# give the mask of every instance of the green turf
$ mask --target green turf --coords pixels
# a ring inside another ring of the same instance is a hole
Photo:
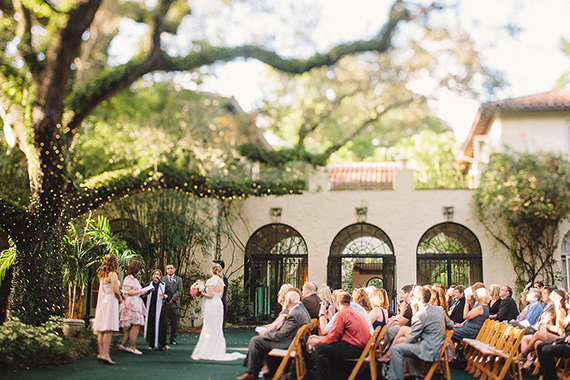
[[[18,379],[35,380],[65,380],[70,379],[93,380],[126,380],[133,379],[140,380],[153,379],[160,380],[171,379],[180,380],[184,379],[195,380],[232,380],[244,373],[245,369],[242,364],[242,360],[227,362],[193,361],[190,356],[197,341],[199,333],[181,333],[178,340],[180,345],[172,346],[171,351],[147,351],[145,341],[139,336],[137,347],[144,355],[138,355],[116,350],[111,353],[111,357],[118,364],[114,366],[99,364],[95,356],[81,358],[73,362],[62,365],[55,365],[12,372],[0,371],[0,380],[14,380]],[[250,338],[256,334],[251,330],[235,329],[226,331],[227,351],[232,352],[237,351],[245,354]],[[475,378],[464,371],[452,370],[451,376],[453,380],[471,380]],[[308,380],[316,380],[317,376],[312,372]],[[524,379],[537,379],[536,375]]]

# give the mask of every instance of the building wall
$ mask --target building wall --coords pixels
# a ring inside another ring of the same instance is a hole
[[[507,145],[512,149],[518,151],[526,151],[535,153],[540,151],[549,152],[569,153],[568,146],[568,120],[570,120],[570,113],[566,112],[530,112],[528,113],[505,113],[501,114],[500,119],[495,121],[488,135],[491,137],[492,145],[497,148],[503,145]],[[496,130],[500,131],[495,134]]]
[[[261,227],[275,222],[270,215],[270,209],[277,207],[282,208],[282,215],[279,222],[290,226],[297,230],[305,240],[308,248],[308,268],[309,280],[321,284],[327,282],[327,262],[331,243],[339,231],[348,226],[357,222],[356,208],[364,206],[368,208],[366,222],[375,225],[386,233],[393,243],[396,257],[396,290],[407,284],[413,284],[416,279],[416,250],[420,239],[425,232],[434,225],[447,221],[442,214],[442,207],[454,206],[455,210],[452,221],[468,228],[477,236],[482,247],[483,255],[483,278],[485,283],[514,284],[515,276],[511,266],[507,252],[496,244],[492,238],[486,234],[484,227],[474,217],[471,201],[474,190],[414,190],[412,170],[396,170],[393,190],[369,190],[329,191],[328,174],[324,170],[315,172],[311,177],[309,191],[301,195],[294,195],[279,197],[259,197],[246,199],[241,205],[241,214],[244,220],[234,224],[234,230],[245,246],[252,233]],[[233,259],[243,265],[243,258],[236,257],[235,251],[228,247],[222,253],[226,261]]]

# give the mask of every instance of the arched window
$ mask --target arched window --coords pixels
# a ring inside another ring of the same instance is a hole
[[[328,285],[335,289],[342,288],[350,293],[355,285],[366,285],[373,278],[380,279],[384,287],[391,297],[394,295],[394,282],[395,260],[393,244],[384,231],[374,225],[366,223],[356,223],[345,228],[337,234],[332,243],[328,260]]]
[[[293,228],[284,224],[271,224],[260,228],[252,234],[247,243],[245,251],[245,262],[244,273],[245,287],[249,290],[250,298],[254,306],[254,316],[259,317],[263,320],[273,320],[281,310],[281,306],[277,303],[277,294],[282,284],[289,283],[300,289],[307,280],[307,246],[301,235]]]
[[[481,246],[476,236],[467,228],[459,224],[451,222],[447,222],[432,226],[421,238],[417,248],[417,285],[439,283],[445,286],[456,285],[469,285],[475,282],[482,281],[482,253]]]

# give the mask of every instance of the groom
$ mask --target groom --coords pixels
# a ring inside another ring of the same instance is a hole
[[[162,278],[162,280],[166,286],[166,291],[169,296],[165,304],[166,319],[170,322],[171,326],[170,343],[174,345],[178,344],[176,340],[177,336],[178,324],[180,312],[180,298],[183,288],[182,278],[176,275],[175,276],[176,268],[172,263],[168,263],[166,269],[167,275]]]
[[[294,292],[287,293],[283,307],[290,311],[285,318],[283,324],[278,329],[265,332],[260,332],[259,336],[253,337],[250,341],[247,355],[243,365],[247,367],[247,371],[241,376],[236,380],[256,380],[262,367],[265,355],[274,348],[287,349],[297,333],[298,329],[305,325],[310,323],[310,317],[308,312],[304,306],[300,303],[300,297],[298,293]]]

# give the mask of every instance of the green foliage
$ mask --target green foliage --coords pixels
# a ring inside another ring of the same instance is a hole
[[[16,247],[12,239],[9,239],[9,243],[10,247],[4,250],[0,254],[0,285],[11,265],[15,262],[16,258],[16,254],[17,252]]]
[[[227,293],[227,309],[228,307],[226,318],[227,322],[235,324],[244,324],[250,320],[252,313],[252,304],[249,298],[248,291],[243,286],[243,275],[230,281]]]
[[[289,163],[298,161],[308,163],[314,166],[326,166],[326,157],[322,154],[313,154],[304,150],[292,149],[271,150],[258,144],[242,144],[238,149],[240,153],[250,161],[257,162],[274,167],[282,167]]]
[[[548,153],[533,154],[524,152],[493,153],[481,179],[481,184],[474,195],[474,206],[478,217],[493,237],[510,251],[514,270],[517,276],[516,286],[523,287],[528,281],[533,282],[540,274],[545,282],[553,283],[555,278],[553,267],[555,261],[553,254],[558,243],[559,223],[570,216],[570,165],[564,157]]]
[[[50,317],[49,321],[39,326],[32,326],[21,323],[18,319],[12,318],[5,322],[0,328],[0,366],[3,368],[20,368],[30,366],[49,364],[57,362],[61,362],[69,359],[69,350],[66,346],[64,337],[62,332],[63,322],[62,318],[54,317]]]

